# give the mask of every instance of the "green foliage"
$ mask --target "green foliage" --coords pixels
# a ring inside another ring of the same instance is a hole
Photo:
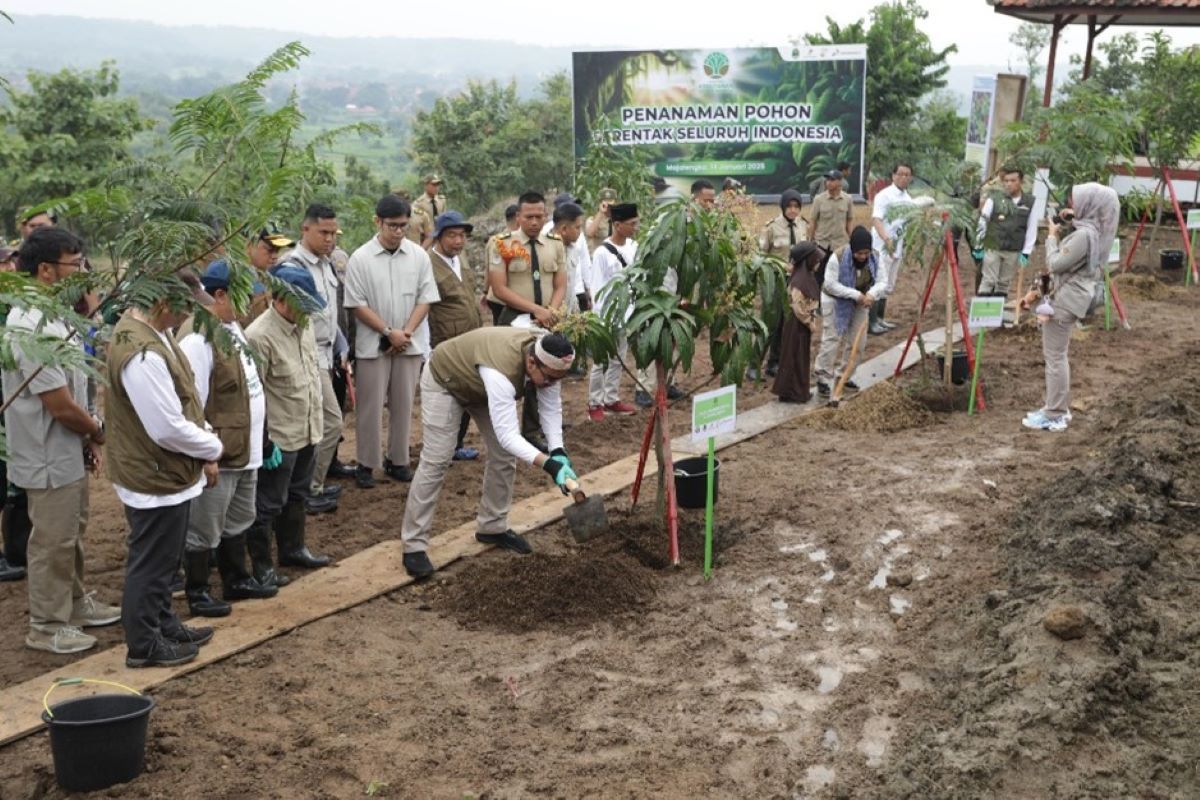
[[[542,84],[540,98],[521,102],[513,82],[503,86],[493,80],[486,83],[470,82],[460,94],[438,100],[431,111],[419,113],[414,120],[412,142],[414,156],[420,168],[452,176],[453,183],[447,188],[457,209],[469,214],[489,207],[501,198],[527,189],[544,190],[569,186],[572,170],[570,147],[570,105],[569,82],[564,73],[555,73]]]
[[[919,100],[930,92],[945,87],[945,76],[949,69],[945,58],[958,49],[953,45],[938,51],[933,48],[927,35],[919,29],[919,23],[928,17],[928,12],[915,0],[899,0],[880,4],[872,9],[870,27],[863,19],[844,26],[827,17],[827,33],[806,35],[806,40],[812,44],[866,43],[868,52],[866,128],[867,141],[871,142],[890,120],[910,118]]]
[[[1049,44],[1051,29],[1048,25],[1030,22],[1022,22],[1014,33],[1010,35],[1009,42],[1021,51],[1023,64],[1028,81],[1026,88],[1023,116],[1029,116],[1041,103],[1041,95],[1037,90],[1039,79],[1045,70],[1040,56]]]
[[[128,160],[128,145],[134,135],[149,125],[139,114],[136,101],[116,98],[120,78],[112,62],[105,62],[95,71],[63,70],[53,74],[30,72],[27,76],[29,91],[21,91],[6,85],[9,104],[0,109],[0,157],[0,179],[5,187],[0,197],[0,212],[10,235],[15,231],[15,217],[21,208],[96,186],[111,170]]]
[[[600,192],[606,188],[612,189],[620,202],[631,202],[636,203],[648,226],[655,208],[653,184],[653,175],[647,167],[648,158],[643,148],[636,145],[618,147],[609,143],[606,133],[613,128],[603,116],[597,126],[598,137],[589,146],[576,171],[574,191],[584,202],[584,209],[590,212],[598,208]]]
[[[892,165],[901,159],[912,163],[915,175],[930,184],[946,190],[953,186],[961,171],[960,162],[965,142],[967,119],[958,115],[956,99],[950,94],[938,92],[930,96],[913,116],[895,117],[884,123],[877,137],[868,142],[868,161],[876,166],[876,171],[890,170]]]
[[[1192,140],[1200,125],[1200,77],[1200,52],[1195,47],[1173,52],[1169,37],[1158,31],[1147,37],[1142,60],[1137,71],[1137,84],[1128,96],[1127,102],[1137,110],[1141,137],[1141,147],[1154,167],[1175,167],[1193,153]]]

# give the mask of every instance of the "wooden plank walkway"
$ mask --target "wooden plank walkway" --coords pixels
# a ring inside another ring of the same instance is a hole
[[[142,692],[251,648],[304,625],[368,601],[413,582],[402,567],[401,541],[388,539],[325,568],[305,575],[272,599],[239,604],[233,617],[204,621],[216,629],[216,635],[193,662],[174,668],[128,669],[124,666],[125,645],[113,647],[0,691],[0,746],[41,730],[42,696],[56,678],[79,677],[116,681]],[[772,402],[740,414],[735,431],[717,438],[717,449],[730,447],[824,406],[813,404],[801,405]],[[559,520],[567,501],[556,488],[515,503],[510,512],[510,525],[517,532],[530,532]],[[434,536],[429,554],[439,568],[489,548],[474,541],[475,526],[473,521]],[[637,467],[637,453],[582,476],[582,483],[591,495],[612,495],[630,486]],[[892,376],[903,345],[898,345],[860,364],[854,376],[862,390]],[[56,693],[54,700],[113,690],[86,684]],[[699,454],[702,450],[686,436],[673,440],[672,447],[676,454]],[[924,334],[927,350],[940,347],[945,332],[938,330]],[[905,369],[916,363],[920,354],[914,345],[906,358]],[[652,458],[647,462],[646,476],[654,476],[658,467]]]

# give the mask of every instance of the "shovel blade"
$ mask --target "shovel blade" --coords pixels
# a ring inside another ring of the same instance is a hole
[[[580,502],[574,503],[564,509],[564,516],[567,521],[575,541],[581,543],[585,542],[608,531],[609,527],[603,497],[589,497]]]

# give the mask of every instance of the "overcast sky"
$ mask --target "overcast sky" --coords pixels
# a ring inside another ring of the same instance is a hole
[[[824,30],[826,15],[844,24],[866,15],[880,0],[770,0],[747,4],[656,0],[638,3],[585,0],[520,0],[507,4],[490,0],[458,0],[420,3],[413,7],[390,0],[205,0],[198,2],[143,0],[0,0],[0,7],[12,14],[60,14],[150,21],[170,25],[230,25],[334,36],[464,37],[571,46],[583,49],[674,47],[725,47],[780,44],[789,36]],[[1018,65],[1017,51],[1007,41],[1018,22],[994,12],[985,0],[924,0],[923,5],[931,13],[923,28],[938,48],[957,43],[959,51],[949,59],[957,64]],[[1059,64],[1067,64],[1066,53],[1082,51],[1086,36],[1083,27],[1070,27]],[[1178,44],[1200,44],[1200,30],[1176,28],[1169,33]],[[1110,31],[1147,31],[1143,28],[1114,28]]]

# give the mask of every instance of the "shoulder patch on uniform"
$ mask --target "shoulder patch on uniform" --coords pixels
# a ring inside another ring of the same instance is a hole
[[[504,240],[509,238],[513,235],[513,231],[507,231],[502,233],[496,234],[496,239]]]

